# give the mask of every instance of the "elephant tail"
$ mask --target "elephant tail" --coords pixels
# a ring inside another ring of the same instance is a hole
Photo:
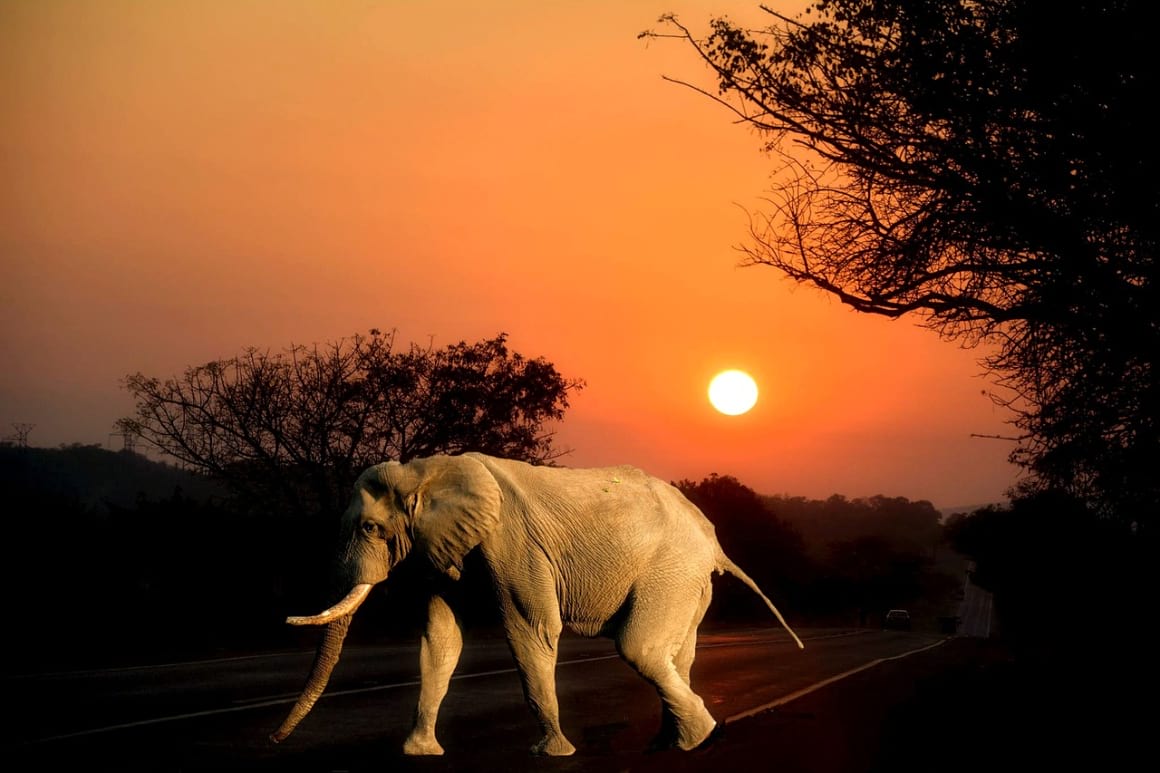
[[[774,604],[764,593],[752,578],[747,575],[742,569],[721,552],[718,559],[719,571],[723,573],[728,573],[739,579],[761,598],[774,614],[785,629],[795,641],[800,649],[804,649],[804,644],[790,627]]]

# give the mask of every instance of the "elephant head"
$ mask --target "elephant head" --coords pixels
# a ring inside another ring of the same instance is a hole
[[[275,743],[284,740],[311,709],[321,695],[338,660],[352,616],[374,585],[386,579],[392,568],[413,550],[422,551],[438,571],[458,580],[464,559],[500,521],[501,489],[487,469],[470,455],[429,457],[402,464],[393,461],[367,468],[356,481],[351,501],[341,520],[337,576],[347,591],[343,599],[318,615],[286,618],[290,625],[327,625],[307,681],[292,711],[271,738]]]

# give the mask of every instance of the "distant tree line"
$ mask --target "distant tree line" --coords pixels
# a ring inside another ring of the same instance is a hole
[[[713,521],[724,550],[771,594],[797,614],[810,621],[859,626],[880,624],[883,612],[892,607],[910,608],[934,627],[939,617],[954,617],[963,580],[963,561],[945,542],[939,512],[927,501],[913,502],[901,497],[876,497],[852,500],[836,495],[825,500],[762,496],[732,476],[715,474],[698,482],[684,480],[675,484]],[[762,608],[739,583],[721,583],[714,617],[760,616]]]
[[[309,644],[309,633],[285,627],[284,617],[328,600],[333,519],[303,520],[272,510],[251,511],[213,479],[129,452],[77,445],[55,449],[25,448],[0,442],[0,491],[8,502],[20,503],[7,522],[3,564],[5,606],[22,625],[14,650],[36,660],[137,659],[155,656],[198,656],[231,649]],[[878,626],[887,607],[908,607],[926,627],[955,614],[969,558],[972,582],[994,593],[1002,638],[1019,649],[1049,655],[1058,666],[1081,644],[1114,639],[1121,652],[1135,645],[1118,627],[1138,623],[1149,605],[1151,563],[1143,546],[1109,523],[1091,520],[1083,502],[1060,495],[1038,494],[941,520],[930,502],[891,497],[811,499],[760,495],[731,475],[711,475],[699,481],[683,480],[675,484],[712,519],[725,550],[764,588],[795,625]],[[366,635],[414,634],[421,613],[406,565],[373,600],[374,613],[360,616],[357,627]],[[708,624],[768,623],[768,613],[739,582],[718,579]],[[491,622],[482,611],[476,623]]]
[[[309,632],[284,626],[284,617],[327,601],[332,535],[286,513],[245,510],[218,482],[128,451],[113,452],[92,446],[43,449],[0,444],[0,488],[9,501],[25,502],[28,511],[10,519],[5,542],[5,607],[22,623],[11,664],[127,660],[168,656],[199,656],[239,649],[313,644]],[[731,476],[715,476],[676,484],[713,519],[725,549],[760,583],[794,624],[878,625],[883,609],[897,605],[943,614],[952,588],[962,584],[961,569],[928,522],[913,519],[913,531],[895,527],[896,513],[911,509],[926,512],[929,504],[891,498],[889,507],[837,497],[822,501],[762,497]],[[421,613],[405,567],[370,602],[376,611],[359,617],[355,628],[365,636],[414,635]],[[769,623],[769,613],[737,582],[720,579],[709,623]],[[802,530],[801,514],[813,510],[810,527]],[[475,624],[492,622],[481,612]]]

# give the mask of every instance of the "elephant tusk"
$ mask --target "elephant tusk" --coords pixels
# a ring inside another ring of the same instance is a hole
[[[361,604],[365,599],[373,586],[367,582],[353,587],[343,599],[333,606],[316,615],[310,616],[291,616],[286,618],[286,623],[294,626],[311,625],[321,625],[326,624],[338,618],[352,614]]]

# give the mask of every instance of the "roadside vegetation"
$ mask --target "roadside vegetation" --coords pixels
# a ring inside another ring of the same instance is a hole
[[[327,601],[335,513],[300,518],[285,510],[254,508],[220,481],[130,452],[80,445],[49,449],[0,444],[0,489],[24,506],[12,517],[6,546],[4,604],[21,624],[10,666],[21,670],[148,661],[176,657],[206,657],[252,649],[312,646],[311,632],[285,626],[284,618]],[[714,521],[725,549],[771,594],[794,625],[878,626],[887,607],[908,606],[933,630],[937,614],[952,614],[964,564],[945,541],[938,513],[929,503],[896,498],[805,500],[762,496],[731,476],[676,483]],[[405,564],[374,597],[375,612],[359,616],[353,636],[371,637],[414,636],[422,613],[414,587],[416,569]],[[738,583],[720,579],[708,624],[768,624],[768,610]],[[480,596],[476,626],[489,626],[488,598]]]

